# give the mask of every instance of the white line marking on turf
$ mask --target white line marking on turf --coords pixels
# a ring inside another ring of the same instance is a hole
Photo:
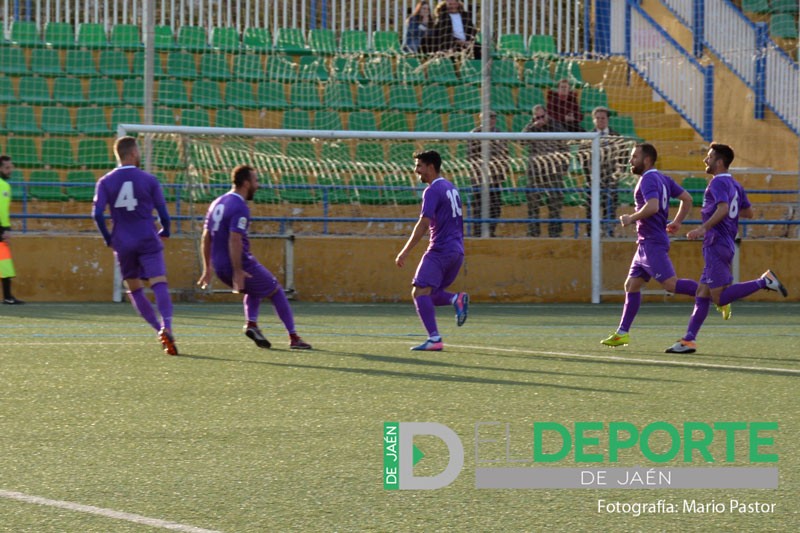
[[[578,358],[610,361],[633,362],[656,365],[668,365],[698,368],[707,368],[733,370],[748,370],[768,372],[784,373],[794,375],[800,375],[800,370],[780,368],[732,365],[687,361],[662,360],[658,359],[646,359],[616,356],[608,356],[546,351],[540,351],[511,348],[502,348],[481,346],[448,344],[445,346],[450,346],[454,348],[477,349],[487,349],[493,351],[520,353],[524,353],[536,355],[549,355]]]
[[[192,526],[139,515],[65,501],[54,500],[12,491],[0,490],[0,497],[27,503],[59,508],[102,516],[115,519],[166,529],[190,533],[222,533],[215,530],[210,530]]]

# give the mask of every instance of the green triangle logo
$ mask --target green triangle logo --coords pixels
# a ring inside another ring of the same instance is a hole
[[[413,449],[413,465],[416,466],[416,465],[419,461],[423,459],[425,454],[415,445],[412,445]]]

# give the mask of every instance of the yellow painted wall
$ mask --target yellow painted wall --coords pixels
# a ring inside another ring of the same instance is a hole
[[[468,239],[466,265],[452,289],[469,291],[476,302],[589,302],[591,297],[590,244],[589,240],[511,239]],[[410,301],[410,281],[424,246],[420,243],[405,268],[400,269],[393,263],[405,239],[344,237],[297,237],[294,249],[297,298],[304,301],[367,302]],[[14,235],[11,243],[18,275],[14,285],[16,296],[31,301],[110,301],[113,276],[112,252],[95,236],[69,237]],[[741,279],[754,279],[767,268],[775,269],[789,289],[791,301],[800,301],[800,270],[796,266],[796,258],[800,256],[800,241],[753,240],[742,243]],[[190,239],[174,238],[167,242],[167,265],[172,289],[191,288],[199,274],[196,243]],[[635,242],[622,241],[604,244],[604,277],[606,288],[621,289],[635,246]],[[699,242],[676,242],[671,253],[679,276],[697,278],[702,268]],[[255,255],[283,281],[284,245],[283,240],[251,240]],[[777,295],[761,291],[749,299],[776,302]],[[213,298],[236,301],[239,297],[220,295]],[[620,295],[604,299],[610,301],[620,300]],[[658,289],[657,284],[651,283],[648,289]],[[214,288],[223,288],[217,281]]]

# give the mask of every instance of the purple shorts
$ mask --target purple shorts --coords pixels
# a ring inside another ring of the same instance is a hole
[[[150,279],[161,276],[166,276],[166,268],[162,250],[154,252],[146,253],[141,253],[134,250],[122,252],[115,252],[123,279]]]
[[[649,245],[645,242],[640,242],[632,261],[629,271],[629,277],[634,278],[640,278],[647,282],[652,278],[661,283],[670,278],[676,275],[673,265],[668,254],[669,249],[661,245]]]
[[[703,248],[704,268],[699,281],[701,284],[705,284],[712,289],[729,285],[733,282],[733,277],[731,268],[734,250],[727,246],[713,246]]]
[[[243,269],[252,276],[245,280],[245,287],[242,293],[262,298],[266,297],[273,293],[280,285],[275,276],[265,267],[258,262]],[[217,271],[216,274],[221,281],[232,288],[232,272],[228,271]]]
[[[412,285],[420,288],[445,289],[454,282],[463,263],[464,257],[463,253],[441,253],[426,251],[419,264],[414,277],[412,281]]]

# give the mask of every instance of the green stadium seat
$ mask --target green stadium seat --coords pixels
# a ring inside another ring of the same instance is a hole
[[[580,99],[580,108],[583,113],[591,113],[594,108],[600,106],[608,108],[609,106],[607,93],[601,89],[593,87],[585,87],[581,90]]]
[[[381,113],[380,118],[380,131],[393,132],[407,132],[409,131],[407,118],[405,112],[399,112],[391,111]]]
[[[73,25],[66,22],[48,22],[45,27],[44,34],[44,40],[47,45],[54,48],[74,48],[76,43]]]
[[[153,32],[154,49],[161,51],[168,51],[174,49],[176,46],[174,35],[172,28],[168,25],[156,25]]]
[[[564,191],[564,205],[569,206],[585,206],[587,203],[587,196],[585,192],[582,190]],[[579,189],[579,184],[575,177],[568,175],[563,177],[563,187],[566,189]]]
[[[320,96],[318,84],[313,82],[295,82],[290,85],[290,102],[291,106],[303,109],[323,109],[323,104]]]
[[[137,108],[133,107],[117,107],[112,110],[110,128],[115,132],[119,124],[139,124],[143,123],[143,119],[141,111]]]
[[[111,29],[110,42],[110,46],[116,49],[126,51],[134,51],[142,48],[143,45],[138,25],[134,24],[115,24]]]
[[[225,106],[219,82],[208,79],[202,79],[193,83],[192,88],[192,104],[215,109]]]
[[[174,51],[168,53],[166,74],[171,77],[183,79],[194,79],[198,77],[195,57],[193,53],[182,51]]]
[[[20,77],[18,84],[18,88],[19,100],[23,103],[27,103],[33,105],[46,105],[52,102],[49,88],[45,79],[40,77]]]
[[[23,171],[16,167],[12,172],[10,180],[12,187],[12,201],[23,201],[27,196],[27,184],[25,181]]]
[[[185,109],[181,112],[180,119],[180,126],[203,127],[211,127],[211,121],[208,111],[204,109],[192,108],[190,109]]]
[[[6,105],[9,104],[14,104],[18,102],[18,98],[17,97],[10,78],[5,76],[0,76],[0,104]]]
[[[454,107],[456,110],[474,113],[480,112],[481,108],[481,96],[479,87],[476,85],[468,85],[467,84],[455,86],[453,101],[454,99]]]
[[[619,115],[613,115],[609,117],[609,124],[610,128],[615,129],[621,135],[631,137],[638,137],[635,129],[633,117],[626,115]]]
[[[511,88],[507,86],[498,85],[491,87],[490,100],[491,98],[491,109],[499,113],[513,112],[517,111],[517,104],[512,92]]]
[[[482,73],[482,67],[481,60],[467,59],[462,62],[459,73],[459,76],[462,83],[481,83]]]
[[[178,30],[176,41],[176,45],[183,50],[190,52],[200,52],[205,51],[208,47],[208,39],[205,28],[203,27],[191,25],[183,25]]]
[[[474,114],[455,112],[457,113],[450,113],[448,117],[448,126],[447,131],[452,132],[471,132],[476,126],[476,122]]]
[[[115,78],[127,78],[131,77],[131,66],[127,55],[124,51],[115,49],[101,50],[99,57],[99,72],[101,75]]]
[[[0,47],[0,73],[8,75],[19,76],[29,74],[29,70],[23,53],[23,49],[14,47]]]
[[[337,56],[332,59],[330,78],[337,81],[344,82],[363,82],[367,79],[362,75],[360,65],[360,60],[358,56]]]
[[[85,78],[97,76],[98,72],[96,64],[91,51],[79,49],[66,50],[65,67],[65,74],[67,75]]]
[[[223,81],[232,79],[231,70],[224,53],[214,52],[207,52],[202,55],[200,63],[200,79]]]
[[[540,58],[526,61],[523,66],[523,81],[526,86],[532,85],[536,87],[542,87],[549,88],[555,86],[555,80],[553,80],[550,70],[550,60]]]
[[[215,127],[222,128],[244,128],[245,126],[244,118],[240,110],[236,109],[219,109],[216,113]]]
[[[416,120],[414,128],[414,131],[425,132],[440,132],[445,131],[443,124],[442,115],[437,113],[421,112],[416,115]]]
[[[66,179],[67,186],[65,186],[66,194],[69,199],[80,202],[89,202],[93,200],[97,179],[94,172],[87,170],[75,170],[67,172]]]
[[[191,106],[185,84],[183,80],[167,78],[159,81],[156,100],[159,105],[164,105],[174,107],[189,107]]]
[[[16,20],[11,23],[11,29],[10,42],[15,45],[22,47],[38,47],[44,45],[35,21],[22,21]]]
[[[251,81],[260,81],[266,79],[266,74],[261,55],[248,53],[235,56],[233,70],[236,74],[236,78],[240,80]]]
[[[584,82],[578,61],[566,60],[557,62],[556,64],[553,77],[556,83],[563,79],[567,79],[572,87],[581,87]]]
[[[401,46],[401,42],[399,35],[396,31],[382,31],[373,31],[373,42],[374,52],[378,54],[393,55],[399,55],[402,53]]]
[[[77,38],[77,46],[81,48],[92,49],[99,49],[107,47],[109,45],[104,25],[100,23],[82,23],[78,25]]]
[[[415,89],[413,86],[399,84],[390,86],[388,104],[390,109],[401,111],[415,112],[420,110],[420,106]]]
[[[347,142],[333,140],[322,143],[321,152],[321,160],[340,169],[348,168],[352,163],[352,158],[349,145]],[[342,184],[341,178],[337,178],[333,184]],[[349,202],[349,191],[347,197]]]
[[[435,111],[446,112],[450,111],[453,107],[449,96],[447,88],[441,85],[426,85],[422,87],[422,109],[428,111]]]
[[[309,30],[308,38],[308,45],[312,53],[319,55],[333,55],[336,51],[336,36],[334,31],[330,29],[318,28]]]
[[[770,17],[769,26],[770,35],[774,38],[785,39],[798,39],[798,33],[797,24],[794,15],[790,13],[775,13]]]
[[[281,199],[287,202],[297,204],[312,204],[317,202],[316,191],[310,187],[308,176],[304,174],[293,174],[283,174],[281,178],[281,186],[280,195]]]
[[[349,83],[330,82],[325,85],[324,96],[325,105],[327,108],[344,111],[350,111],[355,109],[352,92]]]
[[[257,204],[276,204],[280,203],[280,197],[277,190],[273,184],[267,180],[260,181],[258,190],[255,193],[253,201]]]
[[[367,85],[359,85],[357,88],[357,108],[365,110],[372,110],[387,109],[383,85],[369,84]]]
[[[703,177],[687,176],[681,181],[681,186],[690,193],[693,202],[695,206],[701,206],[703,203],[704,192],[707,186],[707,180]]]
[[[378,131],[377,121],[373,112],[369,111],[356,111],[350,113],[348,117],[348,130],[353,131]]]
[[[29,176],[28,185],[28,195],[32,198],[43,201],[63,201],[68,199],[62,188],[60,177],[58,172],[54,170],[32,170]]]
[[[771,9],[768,0],[743,0],[741,6],[743,12],[748,13],[755,13],[762,14],[769,13]]]
[[[53,90],[53,100],[57,103],[69,106],[75,106],[86,105],[87,101],[83,91],[83,87],[80,79],[74,78],[63,77],[54,79]]]
[[[364,54],[368,52],[368,36],[366,32],[361,30],[343,30],[340,35],[339,52],[345,54]]]
[[[459,83],[452,60],[445,57],[438,57],[429,61],[427,65],[427,80],[431,83],[438,83],[446,85],[455,85]]]
[[[317,193],[322,201],[326,201],[332,204],[348,204],[352,202],[350,194],[352,189],[345,185],[341,177],[336,175],[321,174],[317,178],[317,185],[319,186]],[[342,145],[334,145],[337,146],[344,146]]]
[[[308,110],[288,110],[283,113],[282,124],[282,129],[299,129],[306,130],[311,129],[311,117]]]
[[[238,29],[234,27],[213,27],[211,34],[211,46],[215,49],[224,52],[236,53],[240,51],[242,45]]]
[[[89,81],[88,94],[88,99],[89,103],[97,105],[115,106],[121,104],[117,82],[115,80],[107,78],[93,78]]]
[[[114,168],[115,162],[111,156],[111,152],[108,145],[104,139],[81,139],[78,141],[77,156],[77,160],[78,164],[87,168]],[[177,153],[177,149],[173,154]]]
[[[5,119],[6,123],[5,130],[15,134],[40,134],[42,131],[37,122],[34,112],[34,108],[28,105],[15,105],[6,107]]]
[[[364,78],[372,83],[393,83],[396,81],[393,73],[392,58],[388,56],[380,55],[376,55],[366,59],[363,65]]]
[[[315,112],[313,124],[313,129],[320,130],[332,130],[339,131],[344,129],[342,123],[340,115],[338,111],[332,111],[324,110]],[[326,107],[331,107],[326,104]]]
[[[95,136],[106,136],[113,133],[108,125],[105,113],[104,108],[100,107],[79,107],[76,113],[76,131],[82,135]]]
[[[527,85],[520,88],[518,94],[518,109],[523,112],[530,114],[535,105],[546,105],[546,99],[543,91],[536,87]]]
[[[290,107],[286,97],[284,83],[273,81],[264,81],[257,84],[257,107],[273,110],[282,110]],[[229,89],[232,82],[228,82]],[[226,101],[230,104],[230,100]]]
[[[401,56],[397,59],[396,72],[395,76],[398,82],[412,84],[416,85],[426,83],[425,72],[418,59],[414,57],[405,56]]]
[[[383,196],[389,203],[393,203],[399,205],[414,205],[419,203],[420,199],[417,195],[414,185],[409,178],[407,174],[390,174],[384,176],[383,181],[385,187]],[[410,159],[405,162],[408,166],[413,166],[413,159]]]
[[[133,63],[132,72],[134,76],[144,76],[145,68],[145,51],[135,51],[133,58]],[[164,71],[160,53],[154,53],[154,78],[160,78],[166,75]]]
[[[57,135],[73,135],[78,133],[73,125],[69,109],[57,106],[47,106],[42,108],[41,123],[41,130],[45,133]]]
[[[553,36],[548,34],[542,35],[533,34],[529,37],[528,44],[528,51],[533,58],[540,57],[550,59],[558,58],[558,55],[555,40]]]
[[[289,82],[298,80],[297,66],[291,59],[283,55],[275,55],[267,58],[266,69],[266,79],[274,81]]]
[[[354,197],[359,203],[369,205],[378,205],[387,203],[383,197],[381,188],[374,174],[354,174],[351,178],[350,183],[353,187],[353,191]],[[355,158],[361,162],[357,155]]]
[[[413,167],[413,157],[415,150],[414,145],[409,143],[393,143],[388,146],[388,155],[387,160],[388,162],[401,167]]]
[[[42,48],[38,48],[31,51],[31,55],[30,70],[32,74],[43,76],[53,77],[65,75],[61,64],[58,51],[54,49]]]
[[[152,142],[152,162],[154,167],[162,168],[166,170],[172,170],[180,168],[181,164],[181,152],[176,141],[164,139],[154,139]]]
[[[6,153],[10,156],[17,167],[24,168],[40,168],[43,164],[39,155],[39,151],[33,138],[12,136],[7,139]]]
[[[520,34],[508,33],[500,36],[498,40],[496,52],[497,55],[502,57],[521,58],[527,57],[528,53],[524,36]]]
[[[310,53],[305,41],[305,37],[301,28],[279,28],[277,34],[275,50],[286,54],[303,55]]]
[[[73,153],[72,144],[68,139],[59,137],[50,137],[42,140],[42,160],[43,164],[52,168],[72,168],[76,166],[76,162]]]
[[[772,12],[777,13],[782,13],[797,14],[800,10],[800,4],[798,4],[797,0],[770,0],[770,4]]]
[[[242,38],[242,45],[245,50],[261,53],[266,53],[272,51],[273,47],[273,41],[271,33],[267,28],[257,27],[249,27],[244,30]]]
[[[522,132],[529,122],[530,122],[532,114],[530,113],[518,113],[513,115],[511,121],[511,132]]]
[[[298,68],[298,77],[300,81],[319,82],[324,82],[328,80],[329,76],[328,70],[326,64],[325,59],[321,57],[311,56],[301,56]]]
[[[153,116],[152,123],[155,125],[177,125],[178,121],[178,117],[176,115],[177,110],[167,107],[159,106],[153,108]]]
[[[516,87],[523,85],[519,73],[516,60],[512,59],[495,59],[491,65],[491,76],[493,85],[498,84]]]

